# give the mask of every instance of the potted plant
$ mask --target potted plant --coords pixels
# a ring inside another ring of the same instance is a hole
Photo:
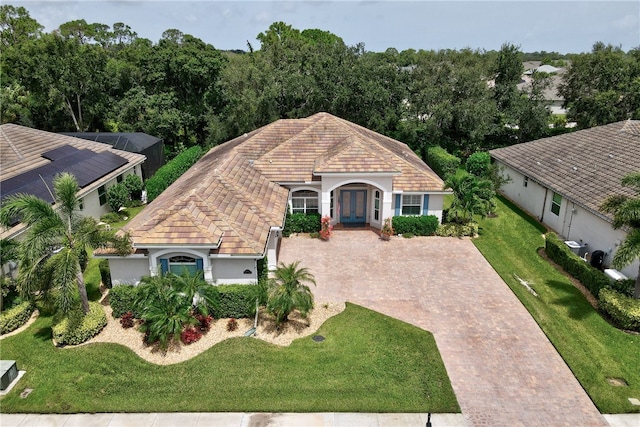
[[[331,217],[327,216],[325,216],[321,218],[321,228],[319,234],[320,238],[325,241],[329,240],[332,234],[333,226],[331,223]]]
[[[383,225],[381,231],[380,236],[382,240],[388,241],[390,238],[394,233],[393,226],[392,228],[391,218],[386,218],[383,223]]]

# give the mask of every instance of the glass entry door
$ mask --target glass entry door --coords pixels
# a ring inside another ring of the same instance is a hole
[[[366,223],[366,190],[342,190],[340,193],[340,206],[341,210],[340,217],[340,222],[345,223]]]

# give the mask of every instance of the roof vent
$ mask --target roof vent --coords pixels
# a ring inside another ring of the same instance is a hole
[[[571,168],[575,171],[576,171],[579,169],[575,166],[574,166]]]
[[[249,163],[252,167],[254,164],[254,160],[253,159],[249,159]]]
[[[612,159],[613,158],[614,158],[613,154],[609,153],[611,154],[608,154],[608,157]]]

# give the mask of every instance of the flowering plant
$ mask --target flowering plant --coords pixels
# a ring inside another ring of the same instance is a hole
[[[332,234],[333,226],[331,223],[331,217],[327,216],[325,216],[321,218],[321,228],[319,234],[321,239],[325,240],[329,240]]]
[[[392,226],[391,219],[392,218],[386,218],[384,221],[383,226],[381,230],[381,238],[384,240],[389,240],[390,236],[394,234],[394,230]]]

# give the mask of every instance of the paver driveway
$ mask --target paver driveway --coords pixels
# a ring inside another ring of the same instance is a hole
[[[444,238],[393,238],[388,242],[381,241],[372,231],[346,230],[336,232],[328,243],[301,235],[283,239],[279,261],[287,263],[299,260],[316,276],[317,286],[313,290],[317,302],[330,301],[351,301],[433,332],[464,416],[469,426],[604,426],[608,425],[559,355],[524,307],[468,239]]]

